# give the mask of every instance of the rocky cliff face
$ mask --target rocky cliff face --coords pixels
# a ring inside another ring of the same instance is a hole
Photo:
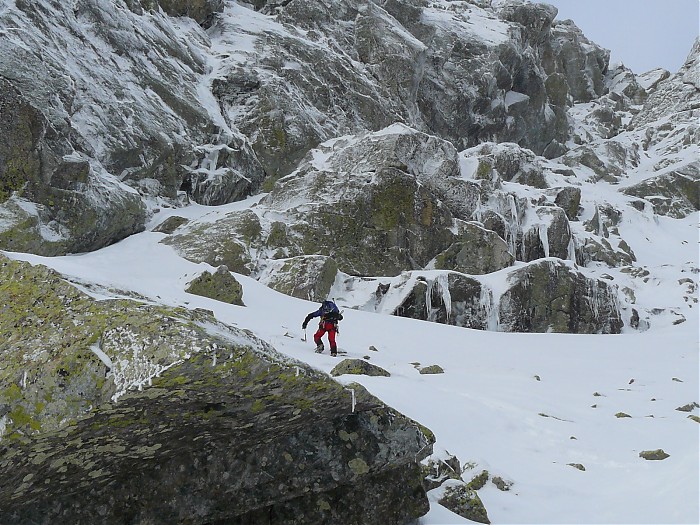
[[[683,312],[656,299],[659,285],[692,307],[697,301],[697,261],[679,262],[689,277],[670,284],[663,266],[649,266],[637,254],[650,250],[633,224],[662,228],[700,210],[698,41],[678,73],[656,70],[637,76],[622,65],[608,65],[609,52],[589,41],[571,21],[559,22],[553,7],[516,0],[327,0],[81,0],[67,2],[16,0],[0,6],[0,249],[50,255],[96,250],[150,227],[159,209],[190,204],[220,206],[258,194],[254,204],[195,220],[174,218],[154,229],[183,258],[221,268],[214,276],[203,274],[192,283],[203,295],[239,302],[240,290],[229,270],[258,280],[283,293],[310,300],[335,297],[341,306],[482,330],[535,332],[608,333],[646,329],[664,311],[663,324],[684,322]],[[417,464],[432,444],[416,424],[357,389],[360,402],[353,413],[342,386],[282,357],[249,332],[221,325],[208,313],[143,304],[134,300],[95,301],[50,271],[0,259],[0,354],[0,468],[9,475],[0,489],[0,521],[10,523],[93,522],[96,515],[113,522],[274,523],[406,523],[426,512]]]
[[[13,309],[2,316],[0,353],[4,364],[0,377],[0,461],[4,475],[0,496],[0,520],[4,523],[94,523],[96,515],[103,522],[274,523],[406,523],[429,510],[418,462],[431,453],[432,441],[416,423],[388,408],[355,384],[356,404],[342,385],[302,364],[285,358],[249,333],[220,325],[209,313],[148,307],[130,300],[96,302],[51,271],[0,257],[0,298]]]
[[[0,75],[29,111],[18,123],[28,129],[50,127],[54,154],[68,162],[52,184],[53,168],[11,157],[0,161],[0,199],[14,198],[2,210],[13,221],[2,230],[14,232],[4,246],[44,253],[91,250],[138,230],[144,223],[144,212],[124,214],[121,208],[105,210],[104,201],[131,200],[130,208],[139,209],[134,192],[109,178],[114,175],[143,196],[173,199],[181,188],[199,203],[223,204],[257,191],[264,178],[291,173],[307,151],[326,140],[352,131],[379,130],[398,121],[448,140],[460,149],[487,140],[516,141],[536,152],[561,151],[568,136],[566,110],[569,100],[586,100],[603,92],[602,76],[607,66],[607,53],[586,40],[575,27],[553,28],[554,9],[548,6],[508,4],[496,11],[476,4],[414,1],[367,3],[347,0],[323,4],[302,1],[257,3],[258,14],[235,2],[130,0],[126,2],[79,2],[56,13],[41,2],[17,2],[0,12],[5,44],[0,55]],[[38,194],[76,189],[79,182],[114,195],[109,199],[82,195],[87,214],[105,214],[111,221],[96,221],[60,213],[66,206]],[[108,236],[82,240],[80,229],[104,229],[105,223],[119,220],[125,223]],[[20,222],[35,222],[32,239],[19,239]],[[20,148],[36,157],[38,135]],[[64,243],[56,244],[46,228],[62,233]],[[27,212],[26,200],[41,206]],[[3,112],[2,122],[18,118]],[[576,61],[582,69],[563,65]]]
[[[280,290],[307,298],[324,298],[344,277],[395,276],[407,270],[448,270],[475,277],[551,256],[578,264],[634,265],[634,252],[616,229],[625,211],[587,197],[586,185],[602,181],[619,185],[636,210],[681,217],[698,209],[698,167],[687,160],[696,141],[697,46],[676,76],[661,71],[637,78],[622,66],[608,67],[608,52],[590,42],[572,22],[555,22],[556,8],[520,2],[428,2],[424,0],[293,2],[131,1],[78,3],[54,16],[40,3],[17,2],[0,13],[6,38],[0,60],[3,88],[0,180],[0,247],[50,255],[96,249],[142,229],[152,210],[193,200],[207,205],[225,204],[264,189],[270,192],[257,209],[234,213],[218,223],[190,224],[179,228],[167,241],[185,257],[253,276]],[[537,326],[520,322],[499,324],[500,328]],[[645,159],[661,155],[665,159],[650,167]],[[623,296],[620,308],[631,311]],[[465,327],[484,324],[465,320]]]

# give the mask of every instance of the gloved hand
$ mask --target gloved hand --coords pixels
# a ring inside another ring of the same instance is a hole
[[[302,324],[302,329],[306,329],[307,325],[307,321],[304,321]]]

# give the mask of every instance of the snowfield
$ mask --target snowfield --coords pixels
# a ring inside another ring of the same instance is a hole
[[[350,309],[351,295],[337,301],[344,312],[338,348],[349,357],[364,358],[390,372],[392,377],[340,376],[340,382],[358,381],[380,399],[433,430],[436,436],[433,460],[453,455],[473,467],[462,476],[468,481],[483,470],[513,483],[510,491],[502,491],[490,482],[479,493],[493,523],[699,523],[699,425],[677,408],[698,401],[699,378],[697,304],[680,302],[677,280],[684,275],[682,262],[697,261],[697,247],[689,232],[696,232],[698,214],[679,221],[662,218],[654,224],[638,223],[638,236],[626,235],[636,253],[645,255],[638,239],[649,239],[648,256],[654,266],[668,260],[667,279],[658,282],[654,303],[684,308],[687,321],[676,325],[661,315],[648,331],[611,335],[521,334],[477,331]],[[308,342],[302,341],[301,321],[317,304],[282,295],[245,276],[235,275],[244,287],[244,308],[185,293],[186,284],[211,266],[182,260],[171,248],[158,242],[166,235],[147,231],[93,253],[51,258],[7,252],[13,258],[52,267],[98,299],[135,291],[154,303],[212,310],[221,322],[249,329],[284,354],[328,373],[340,360],[313,351],[312,324],[307,330]],[[194,219],[210,213],[216,215],[251,206],[259,197],[217,208],[194,205],[179,210],[163,209],[152,222],[152,226],[175,214]],[[420,525],[470,523],[435,503],[442,488],[430,492],[431,511],[419,521]],[[640,451],[662,449],[671,456],[662,462],[640,459]],[[438,364],[446,371],[439,375],[420,375],[417,367]],[[569,465],[582,464],[585,472]]]

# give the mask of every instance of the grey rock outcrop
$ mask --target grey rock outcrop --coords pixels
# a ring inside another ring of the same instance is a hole
[[[185,16],[193,19],[199,24],[206,28],[210,27],[218,14],[222,12],[224,8],[224,0],[125,0],[127,5],[130,9],[138,14],[142,14],[144,9],[156,10],[159,7],[170,16]]]
[[[286,236],[294,251],[309,254],[315,253],[331,257],[336,261],[340,270],[353,275],[395,275],[404,269],[422,267],[452,243],[454,235],[450,230],[455,215],[468,214],[469,200],[464,200],[464,194],[471,191],[471,185],[457,178],[458,170],[456,151],[448,142],[416,132],[403,126],[393,126],[382,132],[336,141],[318,150],[318,154],[327,156],[321,164],[309,158],[298,171],[278,181],[272,191],[260,203],[279,213],[286,213],[288,225]]]
[[[487,143],[467,150],[463,154],[469,157],[478,156],[480,162],[486,162],[495,170],[502,180],[516,182],[541,189],[547,188],[548,186],[544,172],[544,168],[539,158],[531,151],[520,147],[516,144],[508,143]]]
[[[129,0],[125,10],[122,3],[103,0],[45,7],[44,2],[20,0],[0,13],[3,46],[0,52],[0,127],[4,130],[0,153],[0,234],[1,248],[51,255],[92,250],[108,245],[143,229],[147,214],[141,197],[174,199],[181,188],[205,204],[219,204],[236,200],[258,190],[265,174],[245,138],[233,131],[222,130],[213,97],[202,90],[210,41],[202,28],[182,18],[176,31],[168,15],[190,16],[207,26],[224,6],[220,0]]]
[[[553,188],[555,195],[555,204],[564,210],[568,219],[571,221],[576,220],[579,214],[579,210],[581,201],[581,188],[569,186],[568,187],[558,188]]]
[[[0,220],[0,248],[49,255],[93,250],[143,230],[146,212],[139,196],[132,190],[94,169],[87,158],[76,152],[69,141],[54,129],[41,112],[7,80],[0,75]]]
[[[233,116],[230,125],[251,138],[252,145],[267,174],[284,175],[292,171],[306,152],[328,139],[363,129],[376,131],[398,121],[448,140],[461,149],[489,140],[516,142],[538,153],[561,151],[569,133],[566,112],[570,96],[575,100],[587,100],[602,93],[608,53],[586,39],[573,24],[552,26],[556,10],[550,6],[510,2],[496,9],[484,5],[452,3],[449,9],[423,1],[394,1],[368,4],[354,0],[343,0],[329,5],[306,1],[253,3],[263,13],[276,16],[281,25],[260,38],[254,60],[224,60],[214,90],[225,112]],[[254,40],[260,36],[254,28],[234,27]],[[330,49],[338,58],[331,61],[324,59]],[[484,23],[493,30],[487,35],[479,30]],[[299,39],[299,30],[309,38]],[[578,69],[567,66],[575,60]]]
[[[231,274],[226,266],[221,265],[213,274],[207,271],[204,272],[188,284],[186,292],[214,299],[220,301],[241,306],[244,306],[243,299],[243,290],[241,285]]]
[[[195,523],[229,522],[248,523],[269,519],[286,523],[306,523],[309,516],[318,523],[406,523],[428,512],[419,461],[430,454],[434,437],[425,429],[379,402],[359,385],[354,385],[355,406],[343,386],[310,368],[285,358],[247,331],[222,326],[208,313],[144,305],[130,301],[95,301],[68,284],[52,271],[0,257],[0,297],[14,297],[13,309],[0,314],[2,369],[0,373],[0,404],[3,408],[0,465],[6,478],[0,489],[0,522],[10,524],[64,522],[92,524],[98,514],[104,522]],[[15,330],[20,315],[24,322],[22,332]],[[207,333],[216,325],[216,337]]]
[[[492,299],[488,290],[483,287],[481,283],[473,278],[457,273],[449,272],[434,279],[429,280],[424,277],[418,276],[411,288],[405,291],[405,295],[397,308],[393,311],[394,315],[476,329],[488,329],[490,320],[489,309]]]
[[[564,263],[556,260],[543,260],[531,264],[522,269],[515,270],[509,277],[510,287],[500,298],[499,307],[499,324],[505,331],[532,332],[590,333],[619,333],[623,325],[616,293],[608,284],[601,280],[589,279],[579,272],[572,269]]]
[[[331,258],[323,256],[300,256],[287,259],[275,260],[268,262],[268,266],[259,278],[260,282],[277,291],[291,296],[312,301],[322,301],[328,298],[332,286],[335,280],[338,270],[337,263]]]
[[[569,222],[563,209],[556,206],[539,206],[534,209],[538,222],[533,222],[526,226],[517,258],[527,262],[546,257],[556,257],[562,259],[570,259],[575,260],[573,245],[573,238]]]
[[[254,211],[248,210],[237,212],[230,212],[221,219],[213,223],[205,222],[192,222],[182,228],[177,232],[160,241],[164,244],[171,246],[183,257],[194,262],[205,262],[215,267],[226,265],[230,271],[246,275],[250,274],[254,265],[250,251],[251,244],[260,238],[262,231],[260,220]]]
[[[681,218],[700,210],[700,161],[697,162],[697,169],[687,170],[688,174],[672,172],[652,177],[632,186],[627,187],[623,190],[625,194],[642,198],[652,203],[656,214],[677,218]]]
[[[463,273],[476,275],[489,273],[503,269],[513,264],[515,258],[508,250],[508,245],[500,236],[493,231],[484,228],[475,223],[458,222],[458,234],[453,244],[446,250],[437,256],[435,263],[435,268],[455,271]]]
[[[153,231],[158,233],[171,234],[181,226],[188,223],[190,221],[185,218],[177,216],[171,216],[162,222],[151,231]]]

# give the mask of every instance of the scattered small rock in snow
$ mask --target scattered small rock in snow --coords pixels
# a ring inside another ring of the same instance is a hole
[[[683,382],[683,381],[675,377],[674,378],[673,376],[672,381],[679,382]]]
[[[698,423],[700,423],[700,417],[699,417],[695,415],[689,415],[688,418]]]
[[[374,345],[370,345],[369,348],[370,351],[378,352],[378,350]]]
[[[686,405],[676,408],[677,411],[687,412],[691,412],[692,411],[696,408],[700,408],[700,404],[699,406],[697,402],[693,402]]]
[[[593,404],[595,405],[591,405],[591,408],[597,408],[597,404]]]
[[[597,397],[601,397],[603,395],[601,394],[600,393],[596,391],[596,392],[593,393],[593,396]]]
[[[494,476],[496,477],[493,477],[492,482],[499,490],[504,491],[509,491],[511,487],[512,487],[514,483],[512,481],[506,480],[498,476]]]
[[[539,375],[535,375],[534,378],[535,379],[538,381],[541,381],[541,379]]]
[[[582,464],[578,463],[568,463],[567,465],[571,466],[581,471],[585,471],[586,470],[584,466]]]
[[[362,357],[364,358],[362,359],[369,360],[370,360],[370,356],[366,355]]]
[[[662,449],[657,449],[655,450],[643,451],[639,453],[639,457],[640,457],[646,460],[663,460],[671,456]]]
[[[631,418],[631,416],[630,415],[623,412],[619,412],[615,414],[615,417],[620,418]]]
[[[572,440],[576,440],[578,439],[574,436],[570,436],[570,438],[568,439]]]
[[[635,380],[633,377],[628,383],[629,384],[633,384]]]
[[[431,365],[426,367],[420,368],[419,373],[422,374],[440,374],[444,373],[444,369],[438,365]]]

